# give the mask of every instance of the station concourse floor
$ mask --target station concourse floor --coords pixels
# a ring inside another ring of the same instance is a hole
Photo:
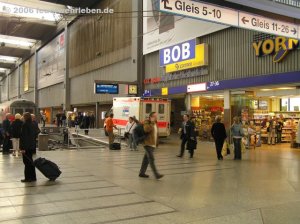
[[[223,161],[217,161],[213,144],[200,142],[194,158],[190,159],[186,153],[184,158],[177,158],[179,140],[169,139],[162,144],[156,152],[156,163],[160,172],[166,176],[157,182],[149,169],[150,179],[140,179],[138,174],[143,155],[142,147],[137,153],[126,149],[119,151],[110,151],[106,148],[81,149],[77,151],[62,150],[43,152],[38,152],[38,156],[45,157],[57,163],[61,167],[62,175],[56,182],[49,182],[37,171],[38,179],[36,183],[24,184],[19,181],[23,176],[23,168],[22,159],[10,156],[0,155],[0,223],[13,224],[50,224],[65,224],[106,223],[137,224],[141,223],[170,224],[184,223],[195,224],[300,224],[300,150],[277,146],[247,151],[242,161],[232,161],[232,154]]]

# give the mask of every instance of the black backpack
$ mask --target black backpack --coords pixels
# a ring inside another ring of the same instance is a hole
[[[144,130],[144,128],[143,124],[140,123],[138,124],[137,125],[133,131],[135,142],[136,140],[136,144],[143,143],[147,135]]]

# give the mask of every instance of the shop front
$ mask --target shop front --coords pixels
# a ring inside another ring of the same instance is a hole
[[[281,142],[290,143],[294,141],[300,116],[300,64],[298,63],[300,58],[299,41],[291,39],[260,34],[252,31],[247,31],[234,28],[230,28],[202,37],[196,38],[196,45],[205,44],[204,55],[208,58],[205,64],[190,69],[187,65],[184,70],[168,72],[167,65],[153,70],[155,58],[159,61],[159,51],[146,56],[146,68],[145,91],[144,96],[161,96],[170,98],[174,95],[182,95],[185,99],[185,111],[194,116],[201,137],[211,140],[209,129],[217,116],[221,116],[227,128],[231,126],[233,116],[240,116],[247,128],[251,126],[255,133],[259,131],[262,143],[269,143],[269,135],[267,131],[269,123],[274,121],[283,123]],[[180,69],[182,61],[172,65]],[[156,71],[158,75],[154,76],[152,71]],[[275,142],[279,141],[275,135]],[[268,124],[263,124],[266,119]]]

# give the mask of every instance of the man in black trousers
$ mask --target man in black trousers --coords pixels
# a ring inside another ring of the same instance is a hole
[[[194,123],[190,120],[190,116],[187,114],[186,113],[183,117],[183,121],[182,126],[180,130],[181,138],[182,142],[181,143],[181,147],[180,154],[176,156],[178,157],[183,157],[187,142],[193,137],[194,139],[195,135],[195,127]],[[191,159],[193,156],[191,152],[191,154]]]

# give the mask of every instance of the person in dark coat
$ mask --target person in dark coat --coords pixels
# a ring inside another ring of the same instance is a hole
[[[219,116],[216,117],[216,121],[213,125],[211,130],[211,134],[215,142],[216,149],[217,155],[218,160],[223,160],[222,151],[223,145],[227,136],[225,127],[223,123],[221,123],[221,117]]]
[[[3,138],[4,136],[3,145],[3,154],[10,154],[10,149],[12,148],[11,137],[11,123],[10,118],[11,114],[7,113],[6,115],[6,119],[3,122]]]
[[[21,182],[35,182],[36,180],[36,175],[35,168],[33,164],[33,157],[32,159],[33,154],[36,144],[36,134],[37,136],[36,130],[37,130],[32,120],[32,117],[30,113],[26,113],[23,115],[24,121],[22,128],[20,142],[20,148],[23,155],[23,162],[25,166],[24,174],[26,179],[22,179]]]
[[[86,135],[88,135],[89,131],[90,123],[90,117],[88,113],[86,113],[83,118],[82,123],[85,134]]]
[[[180,128],[180,132],[179,130],[181,141],[182,139],[180,153],[177,157],[183,157],[186,145],[190,141],[196,141],[195,132],[195,124],[190,120],[190,116],[187,114],[186,113],[183,117],[182,127]],[[195,148],[193,146],[193,150],[192,148],[188,148],[188,149],[190,153],[190,158],[193,158]],[[189,143],[188,145],[190,145]]]
[[[95,128],[95,122],[96,118],[95,120],[95,115],[92,113],[90,117],[90,128],[93,129]]]
[[[15,116],[15,120],[12,122],[11,127],[11,133],[13,148],[13,156],[18,156],[20,148],[20,141],[21,131],[23,123],[21,120],[21,115],[17,113]]]

